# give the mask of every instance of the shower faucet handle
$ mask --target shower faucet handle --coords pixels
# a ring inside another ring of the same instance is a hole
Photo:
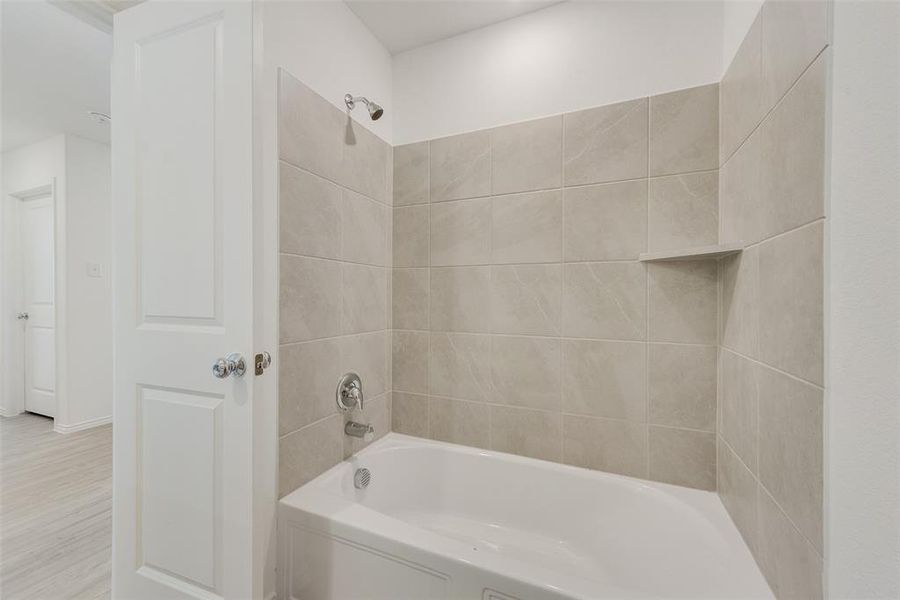
[[[356,373],[350,372],[341,377],[336,390],[336,400],[339,410],[346,412],[358,407],[362,411],[364,399],[362,385],[360,377]]]

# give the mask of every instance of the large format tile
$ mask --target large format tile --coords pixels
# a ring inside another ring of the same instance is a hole
[[[279,411],[278,415],[279,435],[287,434],[336,412],[336,404],[334,398],[334,387],[341,374],[341,363],[340,344],[336,338],[282,346],[279,350],[278,387]]]
[[[487,196],[491,191],[491,156],[490,133],[486,131],[479,131],[430,141],[430,197],[432,202]]]
[[[338,182],[345,186],[370,198],[375,199],[384,204],[390,204],[388,193],[393,181],[389,181],[392,164],[392,154],[391,147],[376,135],[355,121],[347,115],[344,120],[343,135],[344,143],[342,161]]]
[[[573,413],[641,422],[646,421],[647,389],[647,353],[645,344],[634,342],[611,342],[588,340],[563,340],[563,412]]]
[[[647,176],[648,160],[648,98],[635,100],[571,113],[564,115],[564,182],[566,186],[634,179]]]
[[[490,445],[490,419],[489,406],[485,404],[445,398],[430,397],[428,409],[429,425],[429,435],[432,439],[488,449]]]
[[[343,226],[342,245],[342,260],[358,263],[381,266],[388,266],[387,247],[387,220],[391,210],[384,205],[359,194],[345,189],[342,193],[342,222]]]
[[[718,477],[717,486],[719,495],[725,507],[750,550],[757,556],[758,519],[757,514],[757,489],[758,483],[753,475],[724,442],[720,438],[718,446]]]
[[[650,288],[649,327],[651,341],[714,344],[717,338],[717,266],[715,261],[702,260],[671,263],[652,264],[649,269]]]
[[[625,340],[643,340],[646,336],[647,308],[646,297],[646,271],[644,265],[637,263],[586,263],[586,264],[565,264],[563,300],[563,335],[567,337],[580,337]]]
[[[341,234],[342,230],[341,209],[341,189],[333,183],[284,162],[279,162],[279,203],[280,251],[293,254],[338,259],[341,253]]]
[[[394,331],[392,345],[392,388],[399,391],[424,394],[428,392],[428,366],[429,344],[430,337],[428,332],[416,332]]]
[[[558,265],[517,265],[492,267],[491,283],[492,295],[491,305],[492,315],[492,330],[496,333],[545,335],[558,335],[560,331],[562,310],[561,302],[562,280],[562,266]]]
[[[392,431],[403,434],[421,437],[428,437],[428,397],[423,395],[410,394],[394,391],[392,395]]]
[[[655,251],[711,245],[716,244],[718,239],[718,173],[714,171],[701,172],[650,179],[648,207],[648,246],[650,251]]]
[[[393,267],[430,266],[430,207],[426,205],[393,208],[393,226],[392,235]]]
[[[491,132],[492,182],[493,194],[502,194],[559,187],[561,183],[562,129],[563,116],[553,116],[495,128]]]
[[[336,414],[280,438],[279,443],[279,497],[284,496],[316,477],[342,460],[343,456],[343,422],[340,415]]]
[[[638,477],[647,477],[647,428],[645,424],[570,415],[563,415],[563,462],[572,465]]]
[[[714,169],[718,167],[719,93],[718,83],[652,96],[649,100],[649,176],[656,176]]]
[[[562,254],[562,207],[561,192],[557,191],[540,192],[493,197],[492,202],[492,260],[493,264],[559,262]]]
[[[757,242],[761,237],[761,214],[760,171],[762,158],[760,152],[760,132],[753,133],[719,170],[719,242],[724,243],[733,243],[738,242],[747,245]]]
[[[725,258],[720,262],[721,283],[721,345],[755,359],[758,355],[758,339],[760,298],[759,293],[759,247],[752,247],[739,254]]]
[[[392,300],[391,304],[392,314],[392,327],[397,329],[428,330],[429,290],[429,268],[399,269],[394,268],[392,272]]]
[[[491,267],[452,267],[431,269],[430,278],[430,328],[435,331],[491,332],[491,299],[492,295],[491,284]]]
[[[552,461],[560,461],[562,457],[562,414],[543,411],[495,405],[490,407],[491,439],[492,450]]]
[[[759,252],[760,293],[759,358],[764,362],[814,383],[822,384],[824,379],[823,348],[824,291],[823,242],[823,223],[819,222],[761,244]]]
[[[564,260],[571,261],[637,259],[639,254],[647,250],[647,181],[641,180],[624,182],[571,188],[564,189]]]
[[[559,411],[561,394],[560,373],[560,340],[551,338],[500,336],[493,336],[491,357],[493,392],[492,401],[497,403],[530,408]]]
[[[431,264],[437,266],[490,264],[491,258],[491,199],[484,199],[457,201],[431,205]]]
[[[797,530],[763,488],[759,486],[759,531],[757,560],[761,570],[777,598],[815,600],[823,598],[822,580],[823,562],[821,558]]]
[[[385,329],[387,325],[387,270],[380,267],[374,267],[344,263],[342,267],[342,332],[346,334],[376,331]],[[334,296],[330,301],[334,303]]]
[[[828,42],[828,2],[824,0],[774,0],[764,3],[761,10],[762,24],[762,68],[764,103],[767,109],[772,107],[797,79]]]
[[[649,430],[649,475],[650,479],[683,486],[709,490],[714,490],[716,486],[716,446],[715,433],[654,426],[650,425]]]
[[[428,141],[393,147],[393,206],[400,206],[429,203],[429,145]]]
[[[491,338],[487,335],[431,333],[429,368],[429,384],[430,394],[470,400],[493,401],[491,375]]]
[[[720,84],[720,164],[724,164],[728,158],[757,126],[768,108],[763,102],[762,61],[762,16],[758,15],[745,36],[731,64],[724,75]]]
[[[382,395],[388,390],[389,370],[391,347],[391,339],[390,332],[382,331],[348,336],[341,338],[341,358],[342,372],[348,371],[357,373],[362,381],[364,394],[366,399]]]
[[[344,144],[344,115],[331,104],[281,68],[279,74],[278,134],[279,158],[316,174],[338,182],[342,164]]]
[[[823,545],[823,438],[823,394],[822,390],[762,366],[759,372],[759,479],[798,528],[821,553]]]
[[[713,346],[700,346],[651,343],[649,347],[649,423],[714,432],[716,423],[717,365],[717,349]]]
[[[720,356],[720,382],[719,433],[740,459],[753,473],[757,473],[758,425],[759,396],[758,387],[758,364],[722,348]]]
[[[286,255],[280,255],[280,300],[279,319],[281,344],[335,336],[341,334],[341,262]]]
[[[826,77],[826,57],[822,56],[816,61],[763,123],[760,130],[761,159],[760,178],[760,206],[762,238],[786,231],[824,216],[825,179]]]

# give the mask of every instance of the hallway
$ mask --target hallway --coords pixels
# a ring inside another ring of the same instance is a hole
[[[75,598],[87,600],[110,597],[111,520],[111,461],[112,429],[110,425],[65,435],[53,432],[53,420],[27,413],[11,418],[0,418],[0,596],[6,600],[52,600]]]

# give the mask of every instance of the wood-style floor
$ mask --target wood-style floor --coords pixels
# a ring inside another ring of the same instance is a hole
[[[97,599],[110,597],[111,555],[111,483],[112,431],[110,425],[64,435],[53,432],[51,419],[26,413],[12,418],[0,418],[0,598],[7,600]]]

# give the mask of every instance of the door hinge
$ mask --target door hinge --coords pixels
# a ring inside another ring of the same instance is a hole
[[[255,364],[255,375],[258,376],[262,375],[266,369],[270,366],[272,361],[270,353],[264,351],[264,352],[256,354],[254,362]]]

